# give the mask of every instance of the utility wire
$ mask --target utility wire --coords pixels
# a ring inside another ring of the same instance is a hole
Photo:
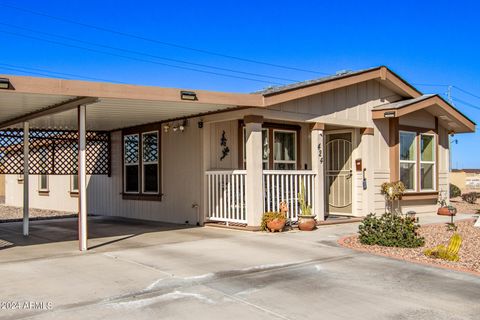
[[[457,86],[451,86],[454,88],[466,94],[476,98],[479,99],[480,99],[480,96],[479,96],[468,91]]]
[[[122,52],[131,53],[135,54],[168,61],[201,67],[236,73],[259,77],[268,78],[278,80],[293,82],[298,82],[301,80],[295,80],[286,78],[271,76],[263,74],[248,72],[226,68],[191,62],[183,60],[176,59],[160,56],[138,51],[122,48],[101,44],[69,37],[47,32],[44,32],[2,22],[0,22],[0,26],[1,25],[39,34],[45,35],[57,38],[81,43],[85,44],[114,50]]]
[[[0,3],[1,6],[35,15],[44,17],[81,26],[126,37],[158,44],[162,45],[201,53],[235,60],[284,69],[316,74],[330,75],[331,74],[322,72],[293,67],[277,64],[270,63],[262,61],[235,56],[202,49],[195,48],[178,44],[158,40],[125,32],[85,23],[69,19],[27,9],[4,3]]]
[[[67,76],[65,77],[58,77],[64,79],[76,79],[80,78],[98,81],[115,83],[122,84],[126,84],[128,83],[118,81],[99,78],[79,75],[70,73],[59,72],[43,69],[31,67],[20,66],[8,64],[0,63],[0,69],[2,69],[22,72],[24,73],[33,74],[51,77],[53,73],[53,75]]]
[[[480,106],[477,106],[468,102],[462,100],[457,98],[452,97],[452,101],[453,100],[464,105],[475,109],[480,110]]]
[[[233,78],[264,83],[282,85],[284,85],[284,83],[263,80],[239,76],[204,70],[188,67],[169,64],[151,60],[123,55],[105,51],[99,50],[61,42],[23,34],[4,30],[0,30],[0,33],[3,33],[15,36],[41,41],[58,45],[73,48],[79,49],[87,51],[99,53],[112,56],[119,57],[131,60],[149,63],[165,66],[173,68],[181,69],[214,75]]]

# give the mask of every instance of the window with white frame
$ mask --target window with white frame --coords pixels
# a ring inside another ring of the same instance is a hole
[[[70,178],[70,193],[78,193],[79,189],[79,184],[78,175],[71,175]]]
[[[435,135],[431,134],[420,134],[420,191],[432,191],[436,189],[436,179],[435,174],[436,170],[435,165],[436,167],[435,158],[436,160],[435,149]]]
[[[140,146],[139,141],[139,134],[124,135],[124,193],[139,193],[139,180],[140,165],[139,150]]]
[[[38,190],[41,192],[48,192],[49,190],[49,179],[48,175],[39,175],[39,186]]]
[[[158,131],[148,132],[142,133],[142,187],[143,193],[158,194],[159,190],[159,176],[158,169],[159,171],[158,160]]]
[[[273,162],[274,170],[295,170],[297,161],[296,156],[297,150],[296,152],[297,144],[296,131],[284,130],[273,130]]]
[[[124,153],[123,157],[124,171],[124,199],[139,199],[144,198],[161,200],[160,197],[161,193],[160,170],[160,133],[159,126],[150,126],[137,128],[127,129],[123,136],[124,145],[123,148]]]
[[[409,131],[400,131],[399,137],[400,153],[400,179],[404,184],[408,192],[417,191],[421,192],[436,191],[436,139],[435,134],[429,133],[420,133]]]
[[[400,131],[400,180],[404,183],[406,190],[411,191],[416,191],[416,162],[417,164],[416,155],[416,133],[414,132]]]

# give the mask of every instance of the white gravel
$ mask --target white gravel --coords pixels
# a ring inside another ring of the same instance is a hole
[[[34,220],[39,219],[51,219],[56,218],[75,217],[78,215],[73,212],[69,212],[52,210],[36,209],[31,208],[29,214],[30,218]],[[18,221],[22,220],[23,216],[23,208],[21,207],[8,206],[0,203],[0,222],[9,222]]]

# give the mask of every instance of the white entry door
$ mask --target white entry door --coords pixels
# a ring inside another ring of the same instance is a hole
[[[332,214],[352,215],[352,132],[342,132],[340,133],[327,133],[325,143],[326,157],[325,166],[326,188],[328,203],[328,212]]]

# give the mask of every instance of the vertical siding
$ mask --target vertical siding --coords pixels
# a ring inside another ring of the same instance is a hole
[[[112,177],[92,176],[89,186],[89,212],[94,214],[170,222],[195,224],[197,220],[197,209],[191,206],[201,203],[201,190],[203,182],[203,171],[201,167],[202,159],[201,147],[202,143],[202,133],[196,124],[199,119],[191,119],[187,128],[183,133],[176,132],[162,133],[162,150],[161,154],[162,160],[162,186],[163,196],[162,201],[123,200],[121,195],[122,189],[122,149],[121,132],[113,132],[112,137]]]
[[[238,120],[233,120],[231,121],[217,122],[212,124],[206,129],[210,131],[210,169],[236,169],[238,165]],[[223,131],[225,131],[225,137],[227,140],[227,145],[230,151],[228,155],[222,160],[221,159],[223,146],[220,143]]]
[[[367,122],[372,122],[370,111],[374,106],[400,100],[402,98],[389,89],[381,85],[378,81],[372,80],[331,91],[304,98],[284,103],[271,107],[271,109],[280,111],[316,115],[322,117],[344,120],[351,120]],[[321,117],[318,121],[322,122]]]

